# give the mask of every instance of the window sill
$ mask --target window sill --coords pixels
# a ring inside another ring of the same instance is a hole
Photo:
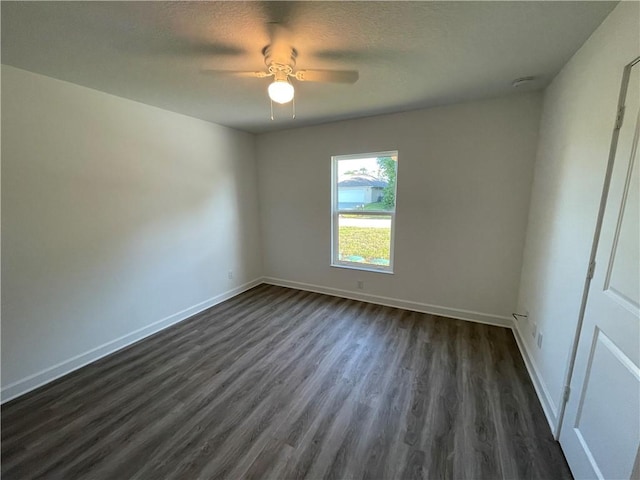
[[[367,266],[360,266],[351,264],[335,263],[331,263],[330,267],[362,271],[377,273],[388,274],[394,274],[393,270],[388,270]]]

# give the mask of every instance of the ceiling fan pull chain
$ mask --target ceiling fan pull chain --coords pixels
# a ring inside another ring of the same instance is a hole
[[[295,96],[292,100],[292,119],[294,119],[296,118],[295,105]]]
[[[270,98],[270,118],[272,122],[274,120],[273,109],[273,102]]]

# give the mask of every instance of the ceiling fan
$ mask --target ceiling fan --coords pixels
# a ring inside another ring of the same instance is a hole
[[[203,69],[201,73],[217,75],[221,74],[247,78],[263,78],[274,77],[268,88],[269,97],[274,103],[285,104],[294,100],[295,90],[291,80],[306,82],[344,83],[353,84],[358,80],[359,76],[358,70],[295,70],[296,60],[298,52],[290,43],[287,29],[278,23],[271,23],[270,30],[271,43],[262,49],[266,70],[260,71],[235,71],[208,69]]]

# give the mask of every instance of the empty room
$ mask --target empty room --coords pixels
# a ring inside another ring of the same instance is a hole
[[[640,177],[637,152],[640,135],[640,2],[218,1],[209,2],[1,1],[1,479],[572,479],[640,479]]]

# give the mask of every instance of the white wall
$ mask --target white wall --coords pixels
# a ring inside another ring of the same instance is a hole
[[[236,292],[261,276],[261,266],[254,136],[244,133],[7,66],[2,66],[2,383],[4,400],[182,318]],[[228,271],[232,270],[235,278],[228,280]]]
[[[528,322],[519,322],[517,327],[538,377],[539,387],[551,424],[555,423],[562,395],[565,373],[576,326],[593,237],[624,66],[640,54],[639,2],[621,2],[568,63],[545,91],[538,152],[535,172],[518,304],[520,311],[530,310]],[[538,349],[531,334],[534,321],[543,335],[543,348]]]
[[[388,297],[387,302],[458,317],[507,324],[516,304],[540,115],[541,96],[538,92],[450,106],[341,122],[260,135],[257,142],[261,213],[265,275],[279,283],[327,291]],[[397,216],[395,240],[395,275],[372,273],[330,267],[330,176],[332,155],[397,150],[399,154]],[[366,284],[363,292],[355,289],[359,278]]]

